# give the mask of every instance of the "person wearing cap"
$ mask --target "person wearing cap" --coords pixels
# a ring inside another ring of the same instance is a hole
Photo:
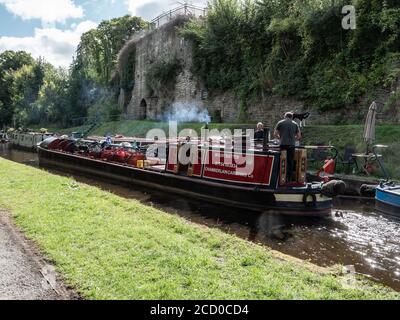
[[[295,152],[296,140],[301,140],[301,132],[299,126],[293,119],[293,112],[287,112],[284,119],[278,122],[275,129],[275,137],[280,140],[280,149],[287,152],[287,182],[291,182],[293,174],[294,166]]]
[[[263,123],[259,122],[257,125],[256,130],[254,134],[254,139],[257,141],[262,141],[264,138],[264,127]]]

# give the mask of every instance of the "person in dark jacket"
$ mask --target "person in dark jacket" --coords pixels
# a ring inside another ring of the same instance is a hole
[[[287,182],[291,182],[293,174],[294,168],[294,164],[295,152],[296,140],[301,140],[301,132],[299,126],[293,119],[293,113],[289,112],[285,114],[285,119],[280,121],[277,125],[275,129],[275,134],[276,138],[280,140],[280,148],[283,152],[284,149],[287,153]]]
[[[264,138],[264,127],[263,122],[262,124],[261,122],[257,124],[256,130],[254,135],[254,139],[257,141],[262,141]]]

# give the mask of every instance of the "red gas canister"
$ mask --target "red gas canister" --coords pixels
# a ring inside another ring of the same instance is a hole
[[[329,175],[333,175],[335,172],[335,161],[332,159],[328,160],[325,160],[325,164],[323,168],[324,172]]]
[[[331,179],[328,178],[333,175],[334,175],[335,171],[335,165],[336,167],[335,160],[331,159],[327,160],[325,160],[325,163],[322,169],[317,172],[319,173],[317,173],[320,178],[326,182],[327,182]]]

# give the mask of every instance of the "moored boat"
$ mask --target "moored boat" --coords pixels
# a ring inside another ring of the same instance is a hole
[[[7,133],[5,133],[2,131],[0,131],[0,143],[7,143],[9,140]]]
[[[253,146],[251,150],[252,156],[243,162],[238,160],[244,155],[230,148],[219,145],[211,145],[197,141],[187,141],[149,142],[147,146],[142,141],[141,148],[124,145],[100,145],[98,141],[51,138],[41,143],[38,147],[40,165],[48,165],[75,171],[96,177],[134,185],[140,185],[180,195],[232,206],[266,212],[304,216],[321,216],[331,214],[332,198],[343,190],[343,183],[335,181],[327,183],[307,183],[306,178],[307,153],[305,148],[297,148],[295,178],[294,182],[287,183],[286,170],[286,152],[273,147],[266,148]],[[186,163],[182,163],[180,154],[187,153],[191,159]],[[252,171],[245,171],[251,162]],[[147,151],[152,148],[156,150],[152,154]]]
[[[376,189],[376,208],[380,211],[387,214],[395,215],[400,217],[400,184],[392,183],[381,183]]]
[[[54,135],[50,133],[38,132],[29,132],[15,131],[10,134],[10,140],[11,144],[15,147],[23,148],[29,150],[35,151],[37,147],[37,145],[48,138],[53,136]]]

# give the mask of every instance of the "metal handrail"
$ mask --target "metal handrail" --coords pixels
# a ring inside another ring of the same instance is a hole
[[[207,8],[204,8],[197,6],[189,4],[185,4],[183,5],[175,8],[169,11],[164,12],[155,18],[151,21],[148,27],[149,30],[153,30],[158,28],[164,24],[174,19],[175,17],[180,15],[185,16],[197,16],[206,15],[207,11]],[[162,20],[166,17],[166,20],[163,24]]]
[[[334,146],[304,146],[305,149],[310,150],[329,150],[329,149],[334,151],[334,156],[332,157],[336,164],[337,158],[338,160],[339,153],[338,149]]]
[[[188,4],[185,4],[169,11],[164,12],[155,18],[149,23],[148,22],[147,27],[134,33],[129,41],[138,41],[146,36],[153,31],[165,24],[171,21],[179,16],[193,17],[200,17],[201,15],[205,16],[207,13],[207,8],[197,6]],[[161,20],[167,18],[165,22]],[[183,14],[176,14],[180,12]],[[197,14],[200,12],[202,14]]]

